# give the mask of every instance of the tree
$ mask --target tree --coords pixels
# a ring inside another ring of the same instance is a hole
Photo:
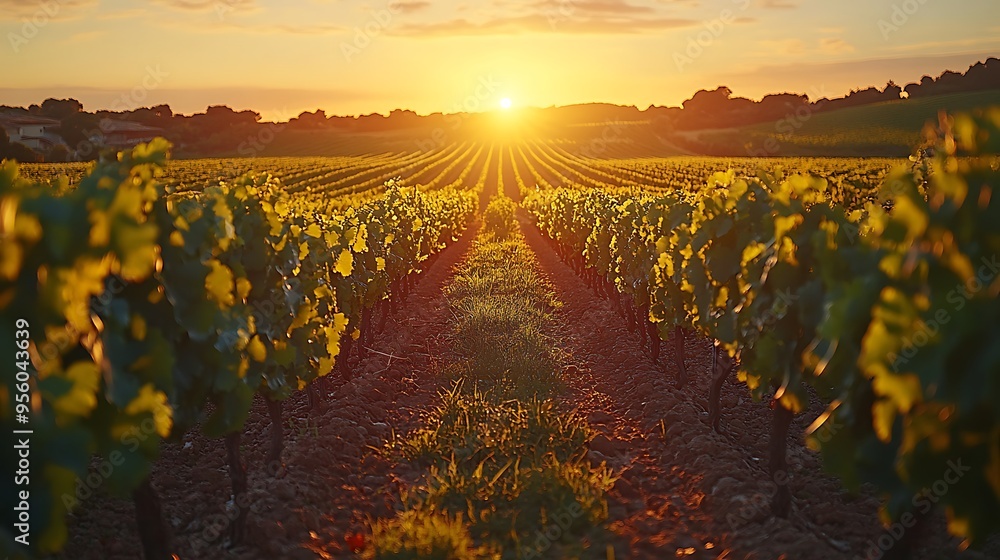
[[[903,90],[900,86],[896,85],[894,81],[890,80],[887,84],[883,90],[883,97],[887,100],[898,100]]]
[[[43,116],[62,121],[64,119],[83,111],[83,105],[75,99],[63,99],[59,100],[50,98],[43,101],[40,107],[39,114]]]

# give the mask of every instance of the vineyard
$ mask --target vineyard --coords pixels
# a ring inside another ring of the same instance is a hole
[[[0,386],[3,425],[16,440],[0,454],[18,473],[3,485],[3,553],[13,558],[721,558],[993,558],[1000,554],[1000,298],[1000,201],[991,197],[1000,176],[1000,110],[942,119],[935,145],[909,158],[610,158],[599,144],[575,151],[549,140],[452,143],[433,150],[335,157],[171,160],[171,145],[160,139],[93,164],[0,165],[0,330],[15,369]]]

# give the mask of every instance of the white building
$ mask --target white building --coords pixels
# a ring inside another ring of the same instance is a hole
[[[11,142],[21,143],[30,148],[45,152],[57,145],[66,145],[61,137],[51,131],[60,127],[60,121],[47,118],[28,115],[8,114],[0,114],[0,125],[6,132]]]

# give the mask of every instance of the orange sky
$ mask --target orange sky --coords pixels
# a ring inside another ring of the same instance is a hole
[[[251,0],[0,0],[0,65],[5,79],[0,84],[0,104],[24,105],[52,97],[76,97],[90,110],[169,103],[176,111],[192,114],[214,103],[258,110],[268,119],[286,119],[304,110],[324,109],[329,114],[361,114],[407,108],[422,112],[493,109],[506,96],[517,105],[545,106],[597,101],[636,105],[678,105],[698,89],[727,85],[738,95],[758,98],[765,93],[791,91],[817,96],[839,96],[854,88],[883,84],[890,78],[902,84],[948,69],[963,70],[970,64],[1000,52],[1000,2],[989,0],[495,0],[485,2],[457,1]]]

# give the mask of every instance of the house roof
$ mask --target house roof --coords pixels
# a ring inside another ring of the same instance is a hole
[[[163,129],[144,125],[139,123],[110,119],[102,119],[99,126],[101,131],[105,134],[114,133],[122,133],[126,132],[133,133],[150,133],[154,134],[163,132]]]
[[[23,126],[48,126],[57,127],[61,125],[61,122],[57,120],[43,117],[39,117],[31,115],[0,113],[0,126],[8,127]]]

